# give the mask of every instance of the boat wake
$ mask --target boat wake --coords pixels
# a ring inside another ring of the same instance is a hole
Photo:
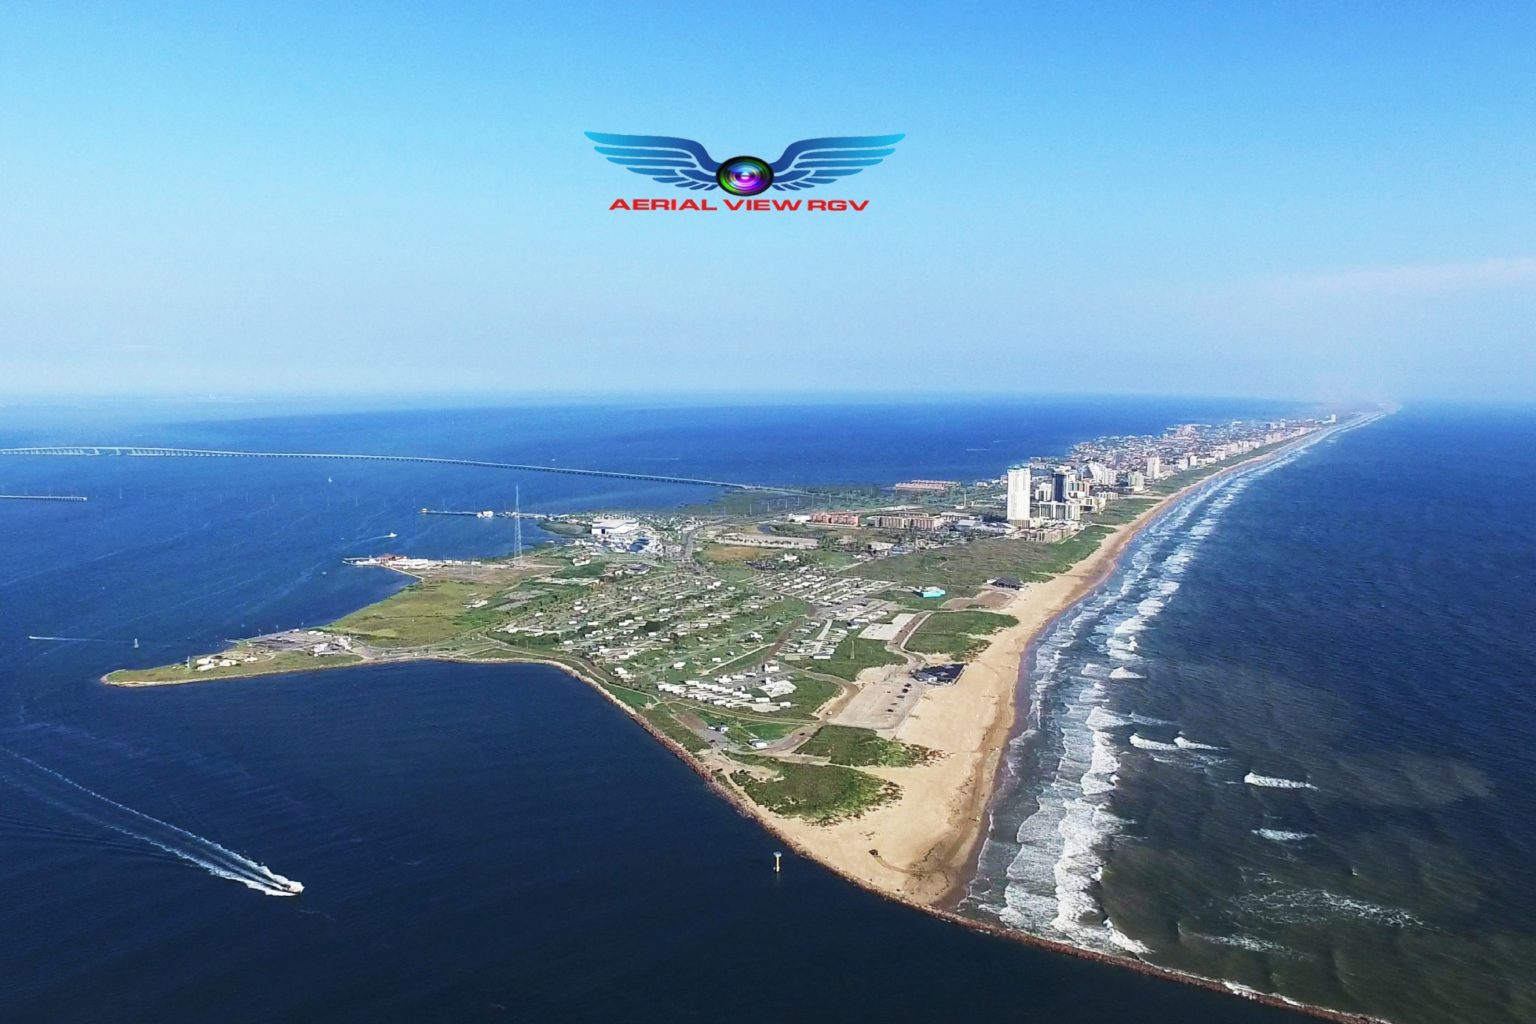
[[[219,844],[124,805],[14,751],[0,747],[0,778],[59,810],[142,843],[201,868],[215,876],[235,881],[268,896],[298,896],[305,886]],[[79,835],[72,830],[58,829],[52,833],[62,838]]]

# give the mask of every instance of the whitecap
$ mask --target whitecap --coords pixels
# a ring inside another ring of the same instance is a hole
[[[1097,732],[1121,727],[1130,724],[1130,720],[1115,714],[1101,707],[1095,706],[1090,711],[1086,720],[1086,725],[1091,729]]]
[[[1303,832],[1266,828],[1252,829],[1253,834],[1269,840],[1280,842],[1296,842],[1315,837],[1314,833]]]
[[[1282,944],[1246,935],[1213,935],[1202,933],[1188,933],[1189,937],[1213,944],[1243,949],[1254,952],[1272,953],[1293,956],[1301,955]]]
[[[1180,733],[1174,740],[1175,745],[1181,749],[1211,751],[1217,751],[1225,749],[1219,746],[1201,743],[1189,739]]]
[[[1157,741],[1146,738],[1137,733],[1133,733],[1128,741],[1136,748],[1145,750],[1176,751],[1180,748],[1174,744]]]
[[[1277,777],[1265,776],[1249,771],[1244,777],[1243,781],[1250,785],[1267,788],[1318,790],[1317,786],[1307,782]]]
[[[1140,955],[1153,952],[1151,947],[1123,933],[1112,924],[1107,924],[1107,932],[1109,941],[1118,947],[1134,954]]]

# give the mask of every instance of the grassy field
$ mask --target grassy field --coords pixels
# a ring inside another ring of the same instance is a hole
[[[224,678],[243,677],[305,671],[356,664],[362,660],[357,656],[349,654],[330,654],[318,657],[306,652],[281,652],[251,664],[241,662],[229,667],[216,666],[206,671],[189,670],[185,663],[142,669],[122,669],[111,672],[105,677],[108,682],[121,683],[133,682],[158,683],[197,682]],[[235,657],[244,657],[244,652],[236,651]]]
[[[948,593],[944,598],[923,598],[909,590],[886,590],[875,595],[883,600],[889,601],[904,609],[911,610],[931,611],[939,609],[948,597],[971,596],[967,594]],[[850,573],[850,575],[861,575],[882,578],[877,571],[873,573]]]
[[[852,681],[861,670],[870,667],[900,663],[904,660],[898,655],[887,651],[883,642],[861,638],[856,635],[850,635],[841,642],[830,660],[809,662],[808,666],[816,671]]]
[[[324,628],[329,632],[354,636],[381,647],[410,647],[442,642],[469,630],[492,624],[498,616],[489,608],[471,610],[464,607],[474,601],[493,598],[498,589],[495,585],[454,580],[429,580],[415,584],[380,602],[351,614]]]
[[[904,767],[924,763],[933,753],[925,748],[883,738],[869,730],[833,725],[825,725],[795,752],[802,754],[828,757],[835,764],[847,766],[883,766]]]
[[[658,700],[655,695],[615,683],[602,683],[602,688],[629,706],[641,711]]]
[[[1157,498],[1124,498],[1109,504],[1103,512],[1093,514],[1090,519],[1094,524],[1112,526],[1122,525],[1130,522],[1143,512],[1156,504]]]
[[[923,551],[872,561],[849,570],[849,574],[874,579],[890,579],[914,585],[935,584],[948,590],[952,596],[969,596],[989,579],[1002,575],[1015,576],[1023,580],[1042,580],[1065,570],[1091,552],[1109,531],[1108,527],[1092,526],[1063,542],[1049,543],[1007,538],[986,538],[955,546]]]
[[[797,689],[792,693],[779,699],[791,702],[795,707],[784,710],[784,715],[809,718],[826,703],[843,691],[832,682],[797,674],[791,678]]]
[[[690,752],[699,752],[707,747],[707,743],[701,739],[690,729],[677,720],[670,711],[663,706],[656,706],[646,710],[639,711],[641,715],[661,732]]]
[[[936,612],[925,619],[905,644],[908,650],[924,653],[946,654],[957,659],[965,659],[985,647],[986,642],[983,638],[1007,626],[1017,624],[1017,619],[1010,615],[978,610]]]
[[[763,758],[739,757],[741,761],[769,770],[777,776],[771,781],[757,778],[746,772],[733,772],[732,779],[759,805],[782,815],[805,818],[817,824],[826,824],[857,816],[898,796],[901,790],[898,786],[851,768],[835,765],[811,765],[774,761]]]
[[[769,549],[740,545],[728,545],[711,543],[703,546],[698,552],[699,559],[712,564],[726,564],[741,563],[766,558],[776,558],[781,552]]]
[[[746,738],[771,742],[781,739],[795,729],[805,726],[805,721],[787,721],[770,719],[752,712],[741,715],[732,714],[718,709],[690,705],[689,709],[707,724],[716,729],[726,725],[729,738],[736,741]]]

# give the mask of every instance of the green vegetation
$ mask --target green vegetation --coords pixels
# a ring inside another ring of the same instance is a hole
[[[595,578],[603,576],[610,567],[610,563],[603,561],[592,561],[582,565],[572,565],[559,571],[553,575],[566,579],[589,578]]]
[[[729,545],[710,543],[703,546],[698,552],[699,558],[707,563],[720,564],[742,563],[765,558],[774,558],[781,553],[774,550],[743,545]]]
[[[794,704],[793,709],[784,709],[784,714],[808,718],[813,716],[822,706],[842,692],[841,688],[832,682],[802,675],[796,675],[793,680],[797,690],[781,699]]]
[[[933,752],[926,748],[880,737],[871,730],[826,724],[812,738],[798,748],[797,753],[828,758],[835,764],[849,766],[881,766],[906,767],[924,763],[933,756]]]
[[[324,628],[329,632],[355,636],[379,647],[409,647],[443,642],[469,630],[491,625],[501,617],[492,608],[469,609],[467,605],[492,598],[497,590],[493,585],[446,579],[419,582],[380,602],[347,616]]]
[[[590,531],[590,525],[586,523],[551,519],[540,519],[537,524],[541,530],[556,535],[568,537],[580,537],[587,536]]]
[[[237,649],[228,655],[237,660],[234,666],[215,666],[205,671],[189,669],[185,662],[145,669],[120,669],[107,674],[105,680],[114,683],[160,683],[193,682],[232,677],[240,677],[309,671],[358,664],[362,659],[355,655],[341,653],[316,656],[306,651],[289,651],[261,656],[261,660],[248,664],[242,660],[249,652]]]
[[[1091,526],[1061,543],[1038,542],[1009,538],[983,538],[960,545],[916,552],[872,561],[849,570],[849,574],[878,579],[889,579],[913,585],[935,584],[948,590],[951,596],[970,596],[988,580],[1000,575],[1011,575],[1026,581],[1046,579],[1065,570],[1094,550],[1109,531],[1109,527]],[[914,606],[930,606],[919,601]]]
[[[671,712],[663,707],[653,707],[647,710],[640,710],[640,715],[660,731],[688,751],[696,753],[706,748],[708,744],[690,729],[677,720]]]
[[[788,721],[769,718],[751,712],[740,715],[702,706],[688,705],[691,711],[708,725],[718,730],[723,727],[727,738],[732,741],[751,740],[762,740],[770,743],[781,739],[796,729],[804,727],[806,723],[802,720]]]
[[[602,683],[602,688],[629,706],[638,710],[642,710],[657,701],[654,695],[628,687],[612,683]]]
[[[742,756],[738,760],[774,775],[773,779],[758,778],[756,773],[745,771],[733,772],[731,778],[754,802],[778,814],[804,818],[818,824],[830,824],[840,820],[856,817],[899,796],[900,787],[851,768],[835,765],[813,765]]]
[[[935,612],[923,621],[906,643],[907,650],[925,653],[945,654],[960,660],[969,658],[986,646],[985,637],[1017,622],[1013,616],[986,611],[967,610]]]
[[[1112,502],[1103,512],[1095,513],[1091,516],[1091,521],[1096,525],[1116,526],[1128,523],[1157,503],[1157,499],[1147,498],[1131,498]]]
[[[888,651],[882,642],[849,635],[838,646],[830,660],[810,663],[816,671],[852,681],[865,668],[901,663],[903,659],[898,655]]]
[[[889,601],[907,610],[924,611],[931,611],[942,605],[945,599],[923,598],[909,590],[887,590],[876,594],[880,599]],[[854,572],[849,575],[878,575],[878,574]],[[966,594],[951,594],[945,595],[964,597],[972,595]]]

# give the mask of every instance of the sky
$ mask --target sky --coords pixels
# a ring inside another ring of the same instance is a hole
[[[1536,8],[1524,2],[976,3],[780,3],[747,9],[692,3],[8,3],[0,15],[0,396],[105,395],[672,393],[745,397],[814,392],[1206,394],[1329,400],[1536,399]],[[631,174],[594,154],[585,130],[697,138],[714,156],[777,156],[790,141],[822,135],[907,134],[882,165],[797,198],[869,200],[862,213],[740,214],[609,211],[614,198],[703,197]]]

